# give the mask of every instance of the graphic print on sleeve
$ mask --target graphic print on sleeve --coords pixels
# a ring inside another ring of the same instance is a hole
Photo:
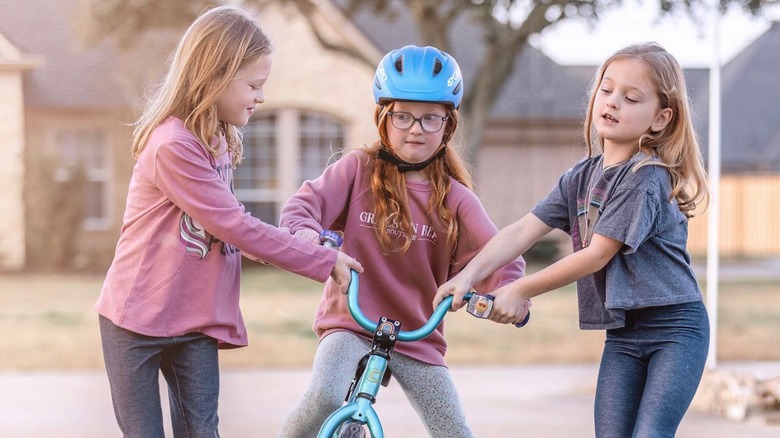
[[[210,240],[202,226],[201,226],[187,214],[183,212],[180,222],[180,237],[185,248],[189,252],[197,254],[202,261],[210,251]]]

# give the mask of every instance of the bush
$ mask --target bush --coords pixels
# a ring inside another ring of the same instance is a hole
[[[86,180],[83,168],[72,169],[70,176],[61,180],[54,177],[59,166],[55,159],[47,158],[39,158],[28,173],[26,196],[27,244],[27,269],[42,271],[66,271],[74,269],[78,252],[78,243],[81,236],[81,225],[84,219],[84,203],[83,196]]]

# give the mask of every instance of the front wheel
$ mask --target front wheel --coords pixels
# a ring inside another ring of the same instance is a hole
[[[338,433],[338,438],[366,438],[366,432],[362,424],[358,422],[354,421],[349,421],[343,425],[339,434]]]

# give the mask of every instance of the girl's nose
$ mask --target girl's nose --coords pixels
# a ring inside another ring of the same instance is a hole
[[[422,120],[420,119],[415,119],[412,124],[409,128],[409,131],[415,133],[422,133],[425,131],[422,127]]]

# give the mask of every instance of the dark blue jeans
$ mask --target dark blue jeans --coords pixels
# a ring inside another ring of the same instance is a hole
[[[198,332],[175,337],[153,337],[141,335],[119,327],[101,315],[99,320],[105,364],[108,376],[116,419],[125,438],[153,438],[164,437],[162,410],[159,389],[159,375],[161,371],[167,383],[173,432],[176,438],[218,438],[218,415],[219,375],[217,341]]]
[[[700,301],[675,305],[646,308],[626,311],[626,324],[624,328],[608,330],[599,372],[595,404],[595,425],[597,438],[653,438],[674,437],[677,429],[695,394],[701,379],[709,346],[709,319],[703,303]]]

